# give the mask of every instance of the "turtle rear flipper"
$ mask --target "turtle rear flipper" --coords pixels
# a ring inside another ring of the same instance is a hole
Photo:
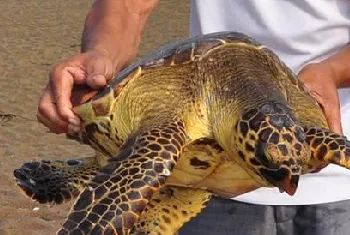
[[[344,136],[342,136],[329,130],[317,127],[305,127],[304,129],[306,140],[310,147],[311,153],[311,157],[308,165],[306,171],[318,171],[324,167],[329,163],[331,163],[350,169],[350,141]]]
[[[38,161],[24,163],[20,168],[14,170],[14,174],[18,186],[24,191],[26,195],[40,203],[53,203],[60,204],[65,201],[67,201],[78,196],[80,192],[91,180],[93,176],[95,176],[99,166],[95,158],[91,157],[89,158],[85,158],[73,160],[63,161],[62,160],[50,161],[45,160],[37,162]]]
[[[205,190],[199,189],[179,187],[171,187],[165,186],[160,191],[155,193],[143,212],[142,213],[139,221],[135,224],[134,228],[130,233],[131,235],[135,234],[171,235],[174,234],[188,221],[199,213],[205,208],[211,197],[211,193]]]

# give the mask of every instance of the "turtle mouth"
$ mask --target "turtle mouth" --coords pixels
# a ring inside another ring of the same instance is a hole
[[[17,185],[25,194],[31,198],[32,198],[35,193],[34,191],[36,183],[34,180],[32,180],[26,176],[26,174],[25,170],[21,169],[15,169],[13,173],[15,177],[15,180]]]
[[[284,168],[280,168],[276,170],[264,169],[260,169],[260,171],[263,177],[269,182],[273,185],[277,187],[282,191],[287,193],[292,196],[293,195],[294,195],[297,189],[300,176],[298,175],[292,175],[288,169]]]

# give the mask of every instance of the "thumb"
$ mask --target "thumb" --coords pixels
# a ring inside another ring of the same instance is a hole
[[[98,89],[103,87],[107,85],[107,83],[108,79],[103,75],[95,73],[93,73],[87,76],[87,78],[86,83],[87,81],[87,85],[94,89]]]
[[[104,57],[104,56],[99,55],[97,56],[91,56],[88,60],[86,65],[87,73],[86,82],[91,88],[96,89],[106,86],[108,83],[108,81],[112,79],[116,71],[115,67],[109,59]]]

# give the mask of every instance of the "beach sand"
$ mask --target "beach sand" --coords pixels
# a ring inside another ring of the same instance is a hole
[[[53,65],[79,51],[81,33],[86,14],[93,1],[81,0],[57,0],[53,1],[45,0],[13,0],[11,1],[0,1],[0,113],[0,121],[0,235],[14,235],[18,234],[35,235],[42,235],[54,234],[68,213],[71,203],[63,205],[39,205],[23,195],[15,185],[13,174],[13,170],[28,161],[44,159],[66,159],[93,155],[89,147],[80,145],[73,141],[66,140],[64,135],[57,135],[48,133],[46,128],[36,121],[36,113],[38,100],[47,81],[49,72]],[[185,0],[162,0],[147,25],[139,52],[140,55],[145,54],[165,43],[188,35],[189,2]]]

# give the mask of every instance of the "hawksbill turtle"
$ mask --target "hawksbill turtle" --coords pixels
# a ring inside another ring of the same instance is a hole
[[[108,86],[92,95],[83,97],[73,111],[82,119],[81,132],[69,136],[93,147],[97,156],[65,161],[57,160],[45,160],[25,163],[14,171],[18,186],[31,198],[41,203],[59,203],[77,198],[62,227],[56,234],[155,234],[168,235],[176,233],[181,226],[199,213],[210,199],[212,195],[229,198],[263,187],[276,187],[292,196],[296,192],[300,175],[316,171],[331,163],[350,168],[350,142],[344,137],[329,130],[322,110],[304,86],[284,63],[269,49],[243,34],[235,32],[222,32],[179,41],[166,46],[132,64],[117,75]]]

